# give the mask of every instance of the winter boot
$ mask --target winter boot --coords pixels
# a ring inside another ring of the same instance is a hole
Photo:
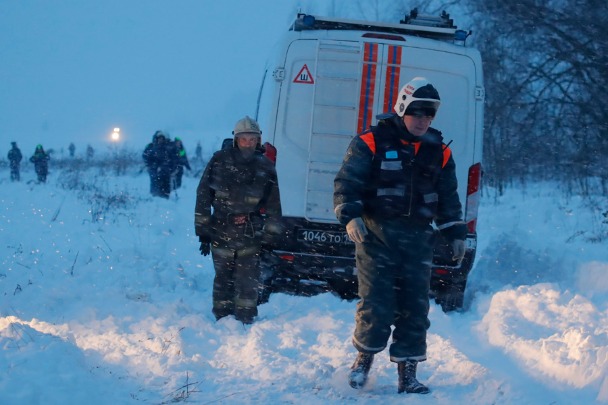
[[[430,392],[429,388],[419,382],[416,378],[417,361],[408,360],[406,361],[397,363],[398,367],[398,393],[407,392],[405,393],[427,394]]]
[[[367,354],[359,352],[355,361],[351,368],[351,371],[349,375],[349,383],[352,388],[359,389],[363,387],[367,381],[368,374],[373,363],[374,355],[372,354]]]

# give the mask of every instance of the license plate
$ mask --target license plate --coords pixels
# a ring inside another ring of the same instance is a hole
[[[298,232],[298,240],[320,243],[329,244],[351,244],[353,243],[348,236],[346,232],[327,231],[310,229],[300,229]]]

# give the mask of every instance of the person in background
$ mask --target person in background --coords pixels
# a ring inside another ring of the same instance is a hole
[[[401,89],[394,107],[395,114],[384,114],[379,117],[378,125],[352,139],[334,183],[334,207],[337,218],[344,225],[351,240],[355,242],[359,300],[356,311],[355,326],[352,342],[358,353],[349,376],[350,386],[357,389],[365,385],[375,354],[384,350],[392,333],[392,342],[389,349],[390,360],[398,365],[398,392],[425,394],[431,390],[417,380],[416,374],[418,362],[426,360],[430,281],[433,250],[431,221],[434,221],[442,235],[452,244],[454,262],[459,264],[465,253],[466,226],[462,219],[462,210],[458,195],[454,161],[449,147],[443,143],[441,132],[429,127],[440,105],[439,93],[426,78],[416,77]]]
[[[184,166],[187,170],[191,171],[191,167],[189,163],[187,155],[182,141],[179,137],[175,137],[174,143],[174,147],[176,155],[176,167],[173,184],[173,189],[177,189],[181,187],[182,183],[182,179],[184,172]]]
[[[70,157],[73,158],[75,154],[75,147],[74,143],[70,143],[68,148],[69,150]]]
[[[258,293],[260,274],[259,259],[262,242],[266,235],[279,235],[281,231],[280,219],[281,215],[281,205],[275,165],[261,153],[261,131],[257,122],[247,116],[236,122],[233,133],[234,137],[230,147],[224,146],[214,154],[208,163],[198,185],[195,210],[195,231],[201,243],[200,252],[205,256],[211,252],[215,271],[215,277],[213,287],[213,313],[217,320],[230,315],[245,324],[251,324],[257,315]]]
[[[11,148],[8,153],[7,157],[9,161],[10,169],[10,177],[11,181],[20,181],[20,163],[23,157],[21,152],[14,140],[11,144]]]
[[[86,156],[87,160],[91,160],[93,158],[94,154],[94,150],[92,146],[91,145],[87,145],[86,152]]]
[[[30,160],[34,165],[37,176],[38,182],[45,183],[47,178],[48,172],[48,163],[51,157],[44,150],[43,146],[39,143],[36,147],[34,154],[30,158]]]
[[[169,198],[171,187],[171,176],[177,165],[177,161],[174,146],[165,135],[162,131],[156,131],[154,135],[151,143],[147,145],[142,155],[142,157],[147,168],[150,178],[150,193],[154,196],[159,196],[165,198]]]
[[[195,157],[197,161],[201,161],[202,159],[202,148],[200,142],[197,142],[197,144],[195,150]]]
[[[161,134],[164,138],[162,131],[156,131],[152,138],[152,142],[147,144],[142,154],[142,157],[150,178],[150,192],[152,196],[158,196],[157,175],[158,168],[157,166],[157,162],[154,155],[155,146],[157,143],[157,139]]]

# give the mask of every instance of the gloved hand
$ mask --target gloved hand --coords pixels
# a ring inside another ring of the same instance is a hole
[[[200,251],[203,256],[206,256],[210,254],[211,249],[209,240],[201,236],[199,236],[200,246]]]
[[[199,214],[195,214],[195,234],[200,237],[208,235],[208,231],[210,222],[210,217],[206,215]],[[208,239],[210,238],[205,238]]]
[[[365,237],[368,233],[362,218],[358,217],[350,220],[346,226],[346,230],[348,235],[351,240],[357,243],[362,243]]]
[[[462,261],[464,257],[466,249],[465,246],[465,241],[460,239],[457,239],[452,242],[453,257],[452,260],[456,261],[459,265]]]

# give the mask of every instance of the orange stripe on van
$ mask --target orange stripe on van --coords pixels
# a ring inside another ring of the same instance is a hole
[[[399,91],[399,87],[402,55],[402,47],[392,45],[388,47],[388,53],[387,66],[385,76],[384,99],[383,112],[388,112],[392,111],[394,105]]]
[[[378,44],[370,43],[364,43],[364,56],[361,77],[361,83],[357,132],[360,133],[371,126],[372,121],[374,94],[375,96],[375,89],[376,73],[378,58]]]

